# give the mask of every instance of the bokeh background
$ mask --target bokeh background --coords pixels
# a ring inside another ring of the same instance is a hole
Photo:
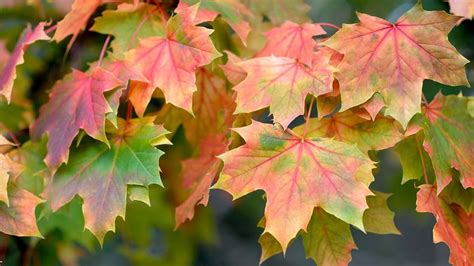
[[[0,252],[6,265],[21,265],[27,255],[34,265],[53,265],[69,263],[83,265],[127,265],[131,264],[148,265],[258,265],[260,254],[258,238],[263,230],[255,226],[263,215],[264,197],[263,192],[255,192],[232,203],[229,194],[219,191],[212,191],[208,208],[200,207],[196,218],[179,229],[174,231],[174,212],[172,203],[176,202],[173,192],[154,186],[151,191],[152,207],[136,201],[128,204],[126,222],[117,220],[117,234],[108,234],[103,248],[88,232],[82,232],[83,224],[80,199],[76,199],[47,220],[39,218],[41,232],[47,236],[45,240],[10,237],[3,236]],[[391,150],[378,153],[381,171],[377,172],[372,188],[379,191],[394,193],[389,200],[389,207],[396,212],[395,222],[403,235],[385,235],[365,234],[356,229],[352,230],[358,250],[352,252],[352,265],[447,265],[449,250],[445,244],[432,244],[432,230],[435,220],[430,214],[419,214],[415,212],[415,183],[411,181],[401,185],[402,171],[397,155]],[[20,67],[17,89],[35,100],[32,112],[37,112],[39,104],[47,100],[46,90],[72,67],[83,70],[87,68],[87,64],[97,59],[104,39],[102,35],[90,32],[80,36],[67,57],[65,56],[66,43],[43,43],[32,46],[26,57],[26,63]],[[328,22],[338,25],[357,22],[356,11],[378,16],[393,21],[415,4],[416,0],[306,0],[311,7],[310,15],[314,22]],[[70,8],[71,0],[57,1],[61,4],[54,9],[26,6],[22,0],[0,0],[0,39],[5,41],[8,50],[12,50],[17,39],[27,23],[35,24],[47,17],[57,21]],[[465,57],[474,62],[474,22],[467,20],[454,29],[450,35],[450,40]],[[264,262],[264,266],[289,265],[314,265],[313,261],[306,259],[300,239],[296,239],[284,257],[280,254]],[[28,123],[28,117],[14,116],[18,108],[27,108],[20,103],[10,106],[0,101],[0,121],[6,128],[17,131],[18,119]],[[181,160],[190,154],[182,131],[178,130],[172,141],[177,145],[162,159],[169,162]],[[464,95],[472,95],[473,89],[448,87],[431,81],[425,81],[423,89],[429,100],[441,89],[446,94],[455,94],[463,90]],[[166,174],[165,185],[171,186],[179,171],[179,165],[167,164],[162,167]],[[425,9],[449,11],[449,5],[442,0],[422,0]],[[474,86],[474,66],[471,62],[467,67],[470,84]]]

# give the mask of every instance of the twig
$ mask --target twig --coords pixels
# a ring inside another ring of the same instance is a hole
[[[430,184],[428,176],[422,151],[420,145],[420,143],[418,135],[416,135],[415,138],[416,143],[419,155],[420,155],[420,161],[421,159],[423,173],[425,184]]]

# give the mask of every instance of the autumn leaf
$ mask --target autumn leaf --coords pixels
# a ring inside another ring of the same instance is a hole
[[[7,187],[9,179],[10,172],[12,171],[11,163],[10,159],[3,154],[0,153],[0,201],[3,201],[8,207],[9,203],[8,195],[7,191]],[[0,134],[0,147],[5,146],[10,146],[15,145],[9,141],[4,137]]]
[[[319,64],[314,65],[310,68],[291,58],[270,56],[272,57],[261,57],[252,59],[238,63],[237,65],[247,72],[247,78],[243,81],[233,88],[237,93],[236,103],[237,103],[236,113],[251,112],[270,106],[270,112],[274,117],[274,122],[278,122],[285,128],[298,116],[304,114],[304,109],[305,97],[309,94],[316,96],[326,93],[332,90],[333,75],[332,68],[323,62]],[[317,58],[321,55],[315,52],[314,57]]]
[[[181,0],[175,10],[176,13],[180,13],[182,10],[199,3],[199,9],[195,19],[195,24],[212,21],[219,15],[220,15],[225,22],[234,30],[244,44],[251,29],[249,23],[245,19],[245,17],[251,17],[252,13],[248,10],[246,6],[241,3],[237,0]]]
[[[0,40],[0,69],[4,69],[3,68],[7,62],[9,57],[9,52],[7,48],[6,49],[6,44],[4,40]]]
[[[346,265],[352,260],[351,251],[357,248],[354,241],[348,224],[319,208],[315,208],[310,222],[306,231],[301,233],[306,257],[314,260],[319,265]],[[260,237],[259,242],[262,248],[262,252],[260,264],[270,257],[274,255],[282,252],[281,246],[274,237],[267,233]]]
[[[102,13],[102,16],[95,18],[95,22],[91,29],[93,31],[114,36],[111,46],[114,54],[118,59],[123,59],[125,54],[129,49],[134,48],[138,45],[140,39],[153,36],[164,34],[164,29],[162,19],[156,6],[143,3],[135,5],[125,3],[118,6],[116,10],[107,10]]]
[[[195,71],[197,67],[207,65],[221,54],[216,50],[209,37],[213,30],[202,27],[196,26],[191,22],[197,11],[199,5],[195,5],[190,7],[184,12],[178,14],[170,19],[166,26],[166,36],[160,37],[151,37],[140,40],[139,47],[126,53],[126,62],[137,67],[150,82],[153,87],[158,87],[163,91],[166,101],[187,111],[192,112],[192,95],[196,91],[195,76]]]
[[[193,109],[195,117],[183,121],[186,137],[192,145],[198,145],[198,151],[196,155],[182,162],[182,168],[181,177],[183,185],[182,190],[187,191],[186,199],[176,208],[176,227],[180,226],[186,219],[192,219],[194,215],[194,209],[196,205],[202,205],[206,206],[209,198],[209,189],[221,169],[221,161],[216,157],[228,150],[229,143],[230,129],[235,118],[233,112],[235,108],[234,97],[234,93],[228,91],[224,80],[217,75],[205,68],[198,70],[197,78],[198,90],[193,99]]]
[[[360,116],[367,119],[368,120],[375,120],[377,116],[385,105],[384,101],[381,95],[377,93],[376,92],[368,101],[361,105],[361,108],[366,111],[364,112],[359,112],[359,116]]]
[[[319,265],[346,265],[352,260],[351,251],[357,248],[353,240],[349,225],[339,219],[319,208],[316,208],[308,228],[308,232],[302,235],[303,243],[307,258],[311,258]]]
[[[125,61],[118,59],[113,56],[108,56],[112,58],[110,60],[106,60],[102,66],[102,68],[110,72],[115,75],[118,79],[122,81],[122,90],[128,87],[127,96],[128,100],[131,102],[138,116],[141,117],[143,116],[148,105],[151,99],[153,92],[155,88],[151,86],[146,78],[138,70],[133,67],[129,65]],[[122,94],[120,91],[117,98],[113,99],[116,103],[116,107],[118,108],[119,101]],[[108,103],[112,106],[110,99]]]
[[[423,147],[424,134],[422,130],[418,133],[413,135],[406,138],[395,146],[395,150],[400,157],[400,161],[403,171],[402,184],[407,182],[411,180],[419,180],[422,176],[430,181],[430,177],[434,176],[432,163],[430,157],[426,152]]]
[[[20,99],[17,101],[13,100],[9,105],[5,100],[0,100],[0,131],[4,132],[7,131],[14,132],[28,128],[33,121],[33,111],[30,102]]]
[[[465,188],[474,188],[474,140],[472,137],[474,134],[474,118],[468,114],[468,102],[473,98],[454,96],[445,96],[438,94],[424,109],[425,119],[423,123],[424,132],[426,137],[423,143],[423,147],[428,153],[431,159],[436,176],[438,193],[451,182],[453,174],[451,169],[453,168],[460,172],[460,181]]]
[[[48,153],[45,159],[46,163],[50,169],[55,169],[62,163],[67,161],[69,152],[68,150],[74,138],[78,133],[81,128],[89,135],[107,144],[107,139],[104,132],[105,118],[105,114],[112,111],[104,96],[104,92],[114,89],[122,84],[113,74],[98,67],[93,69],[90,73],[85,73],[75,70],[62,81],[57,82],[50,95],[50,101],[41,108],[39,117],[31,128],[32,138],[37,141],[46,132],[48,136]]]
[[[454,265],[471,265],[474,260],[474,214],[465,210],[458,204],[449,202],[443,195],[437,198],[437,190],[435,186],[429,185],[422,185],[417,195],[416,210],[419,212],[431,212],[435,217],[437,222],[434,227],[433,232],[433,243],[445,242],[448,246],[451,254],[449,262]],[[470,199],[472,202],[472,194]]]
[[[235,93],[227,89],[225,80],[206,68],[201,68],[197,70],[197,84],[198,90],[193,97],[193,111],[194,117],[188,116],[183,119],[183,123],[186,137],[193,145],[199,145],[201,141],[211,136],[216,136],[221,139],[223,135],[230,133],[230,129],[235,118],[233,114],[235,107]]]
[[[72,37],[68,44],[67,50],[69,50],[80,32],[85,29],[86,26],[89,19],[97,8],[101,5],[102,1],[100,0],[74,0],[72,7],[68,14],[57,24],[57,28],[53,37],[53,40],[59,42],[61,41],[70,35],[72,35]]]
[[[8,206],[4,203],[0,203],[0,231],[6,234],[20,236],[28,236],[41,237],[41,233],[39,231],[36,223],[35,210],[38,204],[44,201],[31,193],[12,184],[8,188],[8,192],[10,201],[10,205]]]
[[[379,192],[374,192],[375,195],[367,196],[367,202],[369,207],[364,213],[363,219],[364,223],[364,228],[369,232],[379,234],[393,234],[400,235],[400,232],[394,223],[394,218],[395,214],[390,210],[387,204],[390,194]]]
[[[356,144],[360,150],[366,152],[369,150],[380,150],[390,148],[400,141],[404,139],[405,135],[401,127],[397,122],[390,118],[380,116],[374,121],[367,120],[361,117],[352,110],[350,110],[325,118],[319,119],[315,118],[311,118],[308,123],[306,136],[313,138],[321,137],[332,138],[339,141]],[[302,134],[307,126],[303,125],[294,129],[295,132]]]
[[[371,98],[374,93],[379,92],[385,101],[386,107],[385,114],[394,117],[405,128],[414,114],[420,112],[423,80],[430,79],[445,84],[454,86],[459,85],[469,86],[463,66],[468,62],[448,41],[448,34],[460,18],[447,14],[443,11],[424,11],[419,1],[417,5],[406,13],[394,24],[379,18],[360,13],[358,15],[360,23],[346,25],[333,36],[322,44],[334,49],[345,55],[342,61],[338,66],[339,70],[336,76],[341,86],[342,111],[364,103]]]
[[[175,218],[176,222],[176,228],[178,227],[188,219],[191,220],[194,216],[194,208],[198,205],[207,205],[209,198],[209,190],[221,167],[221,161],[216,156],[225,152],[228,148],[228,144],[225,136],[210,136],[209,138],[203,139],[200,146],[200,150],[198,155],[182,162],[182,171],[181,175],[183,179],[183,187],[191,191],[184,201],[176,208]]]
[[[105,145],[99,145],[92,141],[89,145],[83,144],[73,152],[69,163],[61,167],[53,177],[53,181],[47,189],[47,198],[54,212],[73,199],[78,194],[83,200],[83,209],[85,220],[85,227],[95,235],[101,244],[107,231],[115,231],[115,219],[119,216],[125,219],[125,210],[127,195],[127,185],[138,185],[147,187],[152,184],[162,185],[160,178],[159,160],[163,152],[153,146],[170,143],[163,135],[168,132],[161,127],[153,124],[153,116],[129,121],[119,120],[119,129],[110,128],[110,149]]]
[[[247,74],[244,69],[237,64],[243,60],[236,55],[228,51],[226,51],[227,56],[228,60],[227,60],[226,64],[220,66],[224,73],[227,79],[233,84],[237,84],[243,81],[247,75]]]
[[[472,0],[449,0],[450,10],[450,12],[458,16],[464,17],[467,19],[472,19],[474,16],[474,1]]]
[[[282,249],[280,244],[279,243],[272,235],[268,233],[265,233],[260,236],[258,241],[261,247],[260,265],[271,257],[277,254],[282,253]]]
[[[0,135],[0,146],[5,145],[11,145],[9,146],[15,145],[7,139],[2,135]]]
[[[319,208],[315,208],[310,222],[306,231],[301,231],[300,234],[302,236],[305,253],[307,258],[311,258],[319,265],[347,265],[351,260],[351,251],[357,248],[353,240],[349,225],[339,219]],[[390,195],[385,193],[375,192],[375,195],[366,197],[369,208],[365,210],[363,219],[365,229],[369,232],[379,234],[400,234],[393,221],[394,214],[389,209],[387,205],[387,200]],[[260,264],[272,256],[282,252],[282,248],[276,239],[270,233],[265,233],[260,236],[259,240],[262,250]],[[265,228],[265,219],[258,224],[262,227]]]
[[[24,59],[23,57],[25,52],[29,46],[37,41],[42,40],[50,40],[49,36],[44,32],[44,27],[48,24],[44,22],[40,22],[33,30],[29,24],[24,31],[21,37],[12,53],[6,62],[0,74],[0,95],[3,95],[6,99],[8,103],[10,103],[13,86],[15,81],[16,77],[17,66],[24,63]]]
[[[443,191],[438,197],[442,198],[449,204],[456,204],[460,206],[468,213],[474,213],[474,190],[470,189],[465,189],[460,182],[456,181],[450,183]]]
[[[318,95],[316,104],[317,106],[317,110],[318,118],[321,119],[326,116],[328,116],[336,112],[339,108],[341,103],[340,96],[339,88],[339,84],[337,80],[333,80],[333,90],[330,92],[319,96]]]
[[[0,155],[0,201],[3,201],[7,206],[9,205],[9,201],[7,191],[7,186],[9,178],[9,173],[11,170],[10,163],[8,159],[5,155],[1,154]]]
[[[304,138],[296,137],[275,126],[254,121],[249,127],[235,129],[245,140],[247,144],[219,156],[224,162],[224,168],[220,178],[214,187],[228,192],[236,199],[258,189],[265,190],[267,201],[265,212],[265,231],[274,236],[285,251],[290,241],[301,229],[306,230],[314,208],[318,206],[334,216],[363,230],[362,218],[364,210],[368,208],[365,197],[372,194],[367,187],[372,180],[371,170],[374,166],[373,162],[353,145],[347,144],[330,139],[318,138]]]
[[[36,195],[42,195],[44,188],[44,184],[50,180],[51,175],[46,165],[43,160],[47,152],[46,147],[46,138],[42,138],[40,142],[35,142],[29,141],[23,144],[19,147],[9,152],[8,155],[12,162],[11,167],[12,170],[10,176],[12,177],[11,182],[14,182],[17,186],[30,192]]]
[[[274,55],[274,56],[291,58],[309,66],[311,66],[312,61],[312,57],[316,44],[315,40],[313,38],[314,36],[323,35],[326,33],[320,25],[311,23],[305,23],[300,25],[290,21],[288,21],[279,27],[276,27],[264,33],[268,41],[265,46],[256,56],[261,57]]]

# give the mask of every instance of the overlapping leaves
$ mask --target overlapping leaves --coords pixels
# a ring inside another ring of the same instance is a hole
[[[35,215],[36,207],[45,200],[42,218],[62,208],[77,196],[81,198],[85,226],[102,242],[108,231],[114,231],[116,217],[125,218],[127,198],[149,204],[148,187],[153,184],[161,185],[159,162],[163,153],[155,146],[168,143],[162,123],[179,138],[180,127],[193,153],[177,156],[172,147],[164,164],[173,180],[169,180],[169,190],[180,193],[175,214],[175,227],[196,216],[196,205],[207,205],[210,186],[227,191],[236,199],[257,190],[264,190],[266,201],[265,213],[260,226],[265,229],[259,241],[262,247],[262,261],[285,250],[299,233],[302,237],[306,255],[319,265],[342,265],[350,263],[352,250],[356,249],[350,230],[351,225],[368,232],[380,234],[399,234],[387,203],[389,194],[369,190],[376,151],[396,147],[404,170],[404,182],[425,177],[418,193],[417,210],[435,215],[434,242],[446,242],[451,252],[450,262],[456,265],[469,264],[473,259],[472,201],[474,148],[472,140],[474,124],[472,98],[463,96],[438,96],[422,106],[422,80],[429,79],[449,85],[468,85],[464,68],[467,61],[448,41],[448,34],[461,18],[438,11],[424,11],[419,3],[393,24],[379,18],[358,13],[360,24],[345,25],[326,41],[319,40],[326,33],[320,25],[307,21],[307,6],[300,1],[206,0],[182,0],[173,11],[159,1],[91,1],[75,0],[69,13],[58,23],[53,40],[60,41],[72,34],[68,50],[101,4],[119,3],[116,9],[105,10],[95,21],[91,30],[113,37],[110,54],[105,53],[107,41],[100,59],[86,72],[75,70],[53,86],[49,101],[42,107],[38,118],[31,128],[32,141],[21,144],[10,130],[20,128],[20,122],[10,118],[8,127],[1,125],[0,129],[13,143],[0,136],[0,232],[23,236],[40,236]],[[10,102],[17,66],[23,62],[23,53],[31,43],[49,38],[44,31],[45,22],[32,29],[28,28],[7,60],[1,59],[0,93]],[[469,1],[450,1],[452,13],[470,18]],[[266,107],[273,116],[273,124],[250,121],[250,115],[261,120]],[[307,115],[302,125],[292,127],[303,113]],[[231,126],[243,138],[244,144],[231,133]],[[151,101],[164,96],[165,105]],[[311,109],[316,99],[318,119]],[[158,110],[157,117],[147,115],[150,110]],[[211,64],[215,59],[223,71]],[[78,147],[70,147],[76,138]],[[139,118],[133,119],[133,108]]]
[[[371,98],[374,93],[379,92],[382,96],[387,107],[386,114],[393,117],[406,127],[410,119],[417,113],[421,111],[422,85],[424,79],[431,79],[441,83],[454,86],[461,85],[469,86],[465,73],[464,66],[468,61],[449,43],[447,35],[460,19],[441,11],[425,11],[419,2],[393,24],[382,19],[361,13],[357,14],[361,23],[346,25],[324,44],[344,54],[337,76],[341,86],[340,90],[343,110],[362,104]]]
[[[375,166],[371,160],[353,145],[329,139],[309,138],[294,136],[274,126],[254,121],[250,126],[235,130],[246,140],[246,144],[221,156],[224,162],[224,168],[221,176],[215,187],[225,190],[232,194],[234,198],[238,198],[260,188],[266,192],[267,202],[265,210],[265,231],[273,235],[285,250],[290,242],[301,229],[306,230],[314,207],[319,206],[329,213],[361,229],[365,228],[362,221],[363,212],[368,207],[364,197],[372,194],[367,187],[372,181],[371,169]]]

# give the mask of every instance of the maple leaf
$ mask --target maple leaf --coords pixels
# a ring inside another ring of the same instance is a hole
[[[292,58],[311,67],[312,57],[316,44],[312,36],[327,34],[320,25],[311,23],[305,23],[300,25],[290,21],[287,21],[282,25],[264,33],[268,41],[265,46],[256,56],[259,57],[274,55],[275,56]]]
[[[199,151],[197,155],[182,162],[182,167],[181,178],[183,181],[183,187],[190,192],[186,198],[176,209],[176,228],[187,219],[192,219],[194,215],[194,210],[195,206],[200,204],[207,205],[209,194],[209,189],[218,172],[221,168],[221,162],[216,156],[221,154],[228,150],[230,130],[235,117],[232,113],[235,109],[234,94],[228,91],[224,80],[203,67],[198,71],[197,78],[198,90],[194,97],[193,106],[195,117],[183,121],[186,137],[193,145],[199,145]]]
[[[424,134],[422,130],[419,133],[409,136],[395,146],[395,150],[399,156],[403,171],[402,184],[407,182],[410,180],[419,180],[423,176],[427,179],[432,176],[434,176],[432,163],[430,157],[423,148],[423,144]]]
[[[91,29],[93,31],[114,36],[114,40],[110,43],[114,54],[118,59],[123,59],[126,51],[137,46],[140,39],[158,35],[163,35],[164,33],[163,21],[156,7],[156,6],[143,3],[135,5],[125,3],[118,6],[116,10],[107,10],[102,13],[102,16],[95,18],[95,22]]]
[[[0,146],[5,145],[15,145],[7,139],[2,135],[0,135]]]
[[[294,59],[283,57],[260,57],[241,62],[236,64],[247,72],[247,78],[232,89],[237,92],[237,96],[236,100],[237,106],[236,112],[252,112],[270,106],[270,112],[274,117],[274,121],[279,123],[285,128],[298,116],[304,114],[304,109],[305,97],[309,94],[316,96],[329,92],[332,88],[333,76],[332,68],[328,65],[323,63],[319,64],[315,64],[310,68],[306,66]],[[315,52],[314,57],[317,58],[321,55]]]
[[[454,96],[445,96],[438,94],[424,109],[425,119],[422,124],[426,138],[424,139],[423,146],[431,158],[436,177],[438,192],[440,192],[452,181],[452,173],[451,168],[458,170],[460,174],[460,181],[465,188],[474,188],[474,140],[472,137],[474,134],[474,118],[468,114],[468,102],[473,98]]]
[[[319,265],[347,265],[351,259],[351,251],[357,248],[353,240],[349,225],[339,219],[319,208],[315,208],[307,230],[300,232],[303,240],[304,249],[307,258],[311,258]],[[393,221],[394,214],[389,209],[387,205],[387,200],[390,195],[385,193],[375,192],[375,195],[366,197],[369,207],[364,213],[363,220],[365,229],[369,232],[380,234],[400,234]],[[265,233],[260,236],[259,241],[262,251],[260,263],[277,254],[283,251],[277,240],[270,233]],[[258,223],[260,227],[265,228],[265,218]]]
[[[228,51],[226,51],[227,57],[228,59],[225,65],[220,66],[224,73],[227,79],[233,84],[237,84],[243,81],[247,75],[247,74],[244,69],[237,64],[242,61],[239,57],[232,53]]]
[[[436,187],[431,185],[422,185],[417,195],[416,208],[417,212],[431,212],[435,217],[437,222],[434,227],[433,232],[433,243],[445,242],[448,246],[451,252],[449,262],[454,265],[471,265],[474,260],[474,213],[468,212],[459,205],[454,202],[449,202],[449,198],[441,197],[437,197]],[[472,203],[472,195],[470,195],[470,200]]]
[[[137,67],[150,82],[153,87],[158,87],[163,91],[166,101],[187,111],[192,112],[192,95],[197,90],[195,82],[196,81],[195,72],[197,67],[206,65],[221,55],[215,48],[209,36],[214,31],[199,26],[195,26],[192,22],[196,14],[199,5],[195,5],[188,8],[184,11],[171,18],[166,25],[166,36],[141,39],[138,47],[126,53],[126,62]]]
[[[280,244],[279,243],[272,235],[268,233],[265,233],[260,236],[258,241],[261,247],[261,254],[259,263],[261,264],[267,260],[271,257],[277,254],[282,253],[282,249]]]
[[[44,27],[48,24],[44,22],[40,22],[33,30],[29,24],[22,34],[22,36],[18,42],[15,48],[9,58],[6,62],[0,74],[0,95],[3,95],[6,99],[8,103],[10,103],[13,86],[16,78],[16,67],[24,63],[24,59],[23,57],[25,52],[29,46],[37,41],[42,40],[50,40],[49,36],[44,32]]]
[[[11,158],[11,170],[10,175],[12,178],[11,182],[12,182],[19,187],[28,191],[36,195],[41,195],[44,189],[44,183],[50,180],[51,175],[46,165],[43,160],[47,153],[46,144],[46,138],[42,138],[40,142],[35,142],[29,141],[23,144],[19,147],[9,152],[7,157]]]
[[[357,248],[352,237],[349,225],[332,215],[319,208],[316,208],[308,228],[307,233],[302,234],[304,248],[306,252],[306,257],[311,258],[319,265],[346,265],[352,260],[351,251]]]
[[[0,231],[6,234],[20,236],[30,236],[41,237],[41,233],[39,231],[36,223],[35,210],[38,204],[44,201],[29,192],[11,184],[8,188],[10,203],[9,207],[4,203],[0,203]]]
[[[3,68],[7,62],[9,57],[9,52],[7,48],[6,49],[6,44],[4,40],[0,40],[0,69],[4,69]]]
[[[395,225],[393,220],[395,215],[389,208],[387,204],[388,199],[390,196],[390,194],[379,192],[374,192],[375,195],[367,196],[367,202],[369,207],[364,213],[363,220],[364,224],[364,228],[369,232],[379,234],[393,234],[400,235],[400,232]]]
[[[108,60],[103,64],[102,68],[109,71],[117,77],[123,83],[122,88],[128,87],[128,92],[127,97],[134,107],[135,111],[139,117],[143,116],[148,105],[151,99],[153,92],[155,88],[151,86],[146,78],[135,68],[129,65],[124,61],[120,59],[115,58],[112,56],[113,60]],[[122,93],[120,92],[114,100],[116,101],[116,106],[118,109],[119,99]]]
[[[7,204],[8,207],[9,203],[7,192],[7,186],[9,178],[9,173],[11,170],[10,163],[8,159],[5,155],[1,154],[0,155],[0,201],[2,201]]]
[[[251,17],[252,13],[248,10],[246,6],[241,3],[237,0],[181,0],[175,10],[176,13],[180,13],[182,10],[199,3],[199,9],[195,19],[195,24],[199,24],[203,22],[214,21],[217,16],[221,15],[222,19],[234,30],[244,44],[251,29],[249,23],[244,20],[244,16]]]
[[[134,107],[135,111],[139,117],[143,116],[156,88],[147,83],[138,81],[131,81],[129,85],[129,90],[128,99]]]
[[[38,119],[31,128],[32,138],[37,141],[46,132],[48,136],[48,153],[45,159],[46,163],[50,169],[55,169],[62,163],[67,161],[69,152],[68,150],[74,138],[78,133],[81,128],[89,135],[101,141],[107,143],[107,139],[104,132],[105,114],[112,111],[104,96],[104,92],[114,89],[122,84],[113,74],[96,66],[89,74],[75,70],[62,81],[56,83],[50,95],[50,101],[41,108],[40,115]]]
[[[377,93],[372,96],[372,98],[360,106],[364,111],[365,109],[365,113],[358,112],[360,116],[369,120],[374,120],[385,105],[385,103],[381,95]]]
[[[390,118],[380,116],[374,121],[367,120],[361,117],[352,110],[348,110],[329,117],[320,119],[314,118],[309,119],[306,136],[313,138],[322,137],[331,138],[348,143],[356,143],[360,150],[366,152],[369,150],[380,150],[390,148],[400,141],[404,139],[405,135],[401,127],[397,122]],[[294,131],[301,134],[305,131],[306,124],[295,128]],[[405,133],[410,135],[412,132]]]
[[[333,89],[331,92],[321,95],[317,98],[317,110],[318,118],[322,118],[329,115],[333,114],[335,111],[339,109],[341,103],[340,101],[339,84],[337,80],[333,80]]]
[[[88,145],[81,145],[72,155],[68,164],[61,167],[55,174],[51,183],[47,189],[47,198],[54,212],[78,195],[83,199],[83,209],[85,220],[85,227],[95,235],[101,244],[106,233],[115,230],[115,219],[119,216],[125,219],[125,212],[127,189],[128,184],[138,185],[147,187],[151,184],[163,185],[160,178],[159,160],[163,152],[154,147],[158,145],[169,144],[168,140],[163,136],[168,132],[161,127],[152,123],[154,117],[146,117],[141,119],[127,121],[119,120],[119,129],[109,129],[111,140],[111,148],[95,143]]]
[[[474,0],[449,0],[450,10],[450,12],[458,16],[461,16],[467,19],[472,19],[474,16]]]
[[[235,93],[228,90],[224,79],[205,68],[197,69],[197,84],[198,90],[193,97],[193,109],[194,117],[188,116],[182,120],[185,130],[186,137],[192,144],[196,145],[211,135],[219,135],[218,138],[229,133],[235,117],[233,113],[235,109],[235,102],[234,104]]]
[[[10,160],[4,155],[0,153],[0,201],[3,201],[8,207],[9,203],[8,195],[7,191],[7,187],[9,179],[9,173],[12,171],[11,164]],[[3,146],[7,145],[9,146],[14,145],[4,137],[0,134],[0,147]]]
[[[207,205],[209,198],[209,189],[218,173],[221,168],[221,161],[216,156],[225,152],[228,148],[228,144],[225,136],[211,136],[206,139],[203,139],[200,145],[200,150],[198,155],[182,162],[182,169],[183,184],[184,188],[191,189],[191,193],[186,198],[176,209],[175,217],[176,223],[176,228],[178,227],[188,219],[192,219],[194,215],[194,208],[198,205]]]
[[[320,208],[315,208],[306,232],[301,232],[306,257],[314,260],[319,265],[347,265],[351,260],[351,251],[357,248],[353,240],[349,225]],[[259,241],[262,251],[260,262],[261,263],[274,255],[282,252],[281,246],[272,235],[265,233],[260,237]]]
[[[61,41],[70,35],[73,35],[67,46],[67,50],[69,50],[80,32],[85,29],[86,26],[89,19],[97,8],[101,5],[102,1],[100,0],[74,0],[71,10],[69,12],[62,20],[57,23],[57,28],[53,37],[53,40],[59,42]]]
[[[361,104],[370,99],[375,92],[379,92],[382,96],[387,107],[384,113],[395,118],[405,128],[414,114],[420,112],[423,79],[430,79],[448,85],[462,85],[469,86],[465,73],[464,66],[468,61],[449,43],[447,35],[459,19],[442,11],[424,11],[419,1],[414,7],[406,13],[394,24],[379,18],[360,13],[357,14],[361,23],[346,25],[328,40],[321,43],[345,55],[342,61],[338,66],[340,72],[335,75],[341,86],[342,111]]]
[[[353,145],[322,138],[304,138],[296,137],[274,126],[253,121],[252,125],[234,130],[245,139],[246,144],[219,156],[224,162],[224,167],[220,178],[214,187],[229,192],[235,199],[262,188],[266,193],[267,203],[265,209],[265,231],[273,235],[285,250],[300,229],[306,230],[314,208],[318,206],[327,212],[363,230],[362,215],[367,206],[365,197],[372,194],[367,187],[372,180],[371,170],[374,166],[373,162]]]

